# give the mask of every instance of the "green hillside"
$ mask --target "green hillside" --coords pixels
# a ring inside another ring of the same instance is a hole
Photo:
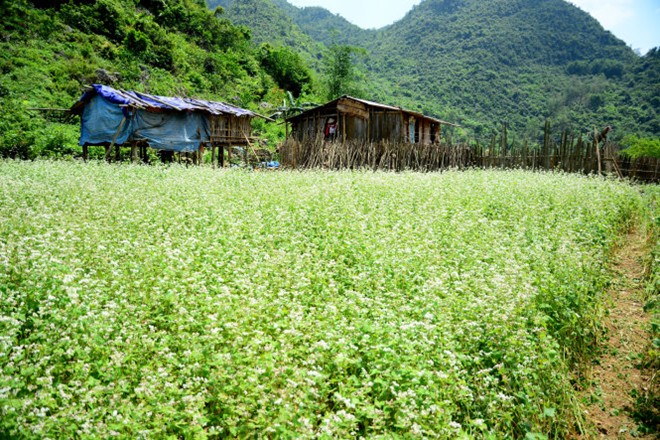
[[[612,124],[616,138],[629,134],[660,135],[660,57],[657,50],[640,57],[587,14],[562,0],[493,0],[485,3],[474,0],[425,0],[397,23],[379,30],[364,30],[321,8],[296,8],[284,0],[105,0],[92,2],[87,0],[6,0],[0,4],[0,147],[0,156],[23,157],[77,155],[78,121],[65,121],[61,112],[31,110],[35,108],[68,108],[80,96],[86,85],[96,82],[150,93],[218,99],[266,113],[281,105],[288,91],[318,103],[327,96],[323,72],[332,44],[351,45],[360,56],[355,61],[361,83],[354,87],[366,98],[413,109],[463,125],[456,134],[465,139],[487,139],[506,122],[514,138],[536,141],[547,117],[553,125],[581,132]],[[283,138],[283,126],[259,123],[255,130],[275,143]]]
[[[367,74],[362,88],[373,99],[414,109],[460,123],[466,128],[465,135],[480,137],[488,135],[505,122],[521,136],[534,140],[547,117],[557,126],[585,132],[595,126],[613,125],[616,137],[629,133],[660,134],[658,119],[660,95],[652,66],[657,66],[657,53],[640,57],[585,12],[562,0],[494,0],[487,2],[472,0],[425,0],[398,22],[379,30],[363,30],[321,8],[297,8],[282,0],[225,0],[229,17],[251,27],[260,29],[260,39],[264,41],[277,38],[277,34],[269,35],[263,23],[270,19],[260,11],[277,6],[277,17],[287,16],[290,21],[287,26],[278,26],[278,32],[286,32],[289,47],[305,51],[311,38],[326,45],[334,43],[358,46],[369,52],[362,68]],[[261,4],[259,16],[251,16],[242,4]],[[301,32],[306,36],[300,39],[295,38]]]
[[[222,8],[210,11],[202,0],[176,0],[165,2],[154,0],[44,1],[10,0],[1,3],[0,46],[0,156],[29,158],[40,155],[65,156],[77,153],[78,123],[64,123],[62,113],[29,110],[33,108],[68,108],[79,98],[86,84],[103,83],[116,87],[166,95],[189,96],[226,101],[243,107],[256,108],[260,103],[280,102],[285,96],[268,64],[270,52],[258,51],[251,39],[251,32],[247,27],[235,25],[226,18]]]
[[[318,69],[320,60],[325,49],[324,45],[307,34],[293,21],[299,10],[285,1],[273,2],[269,0],[206,0],[210,8],[220,7],[225,9],[227,15],[234,23],[250,27],[253,43],[258,44],[267,43],[276,46],[285,46],[293,48],[305,58],[309,65]]]
[[[625,109],[620,109],[620,114],[607,114],[602,107],[613,100],[619,103],[623,91],[613,79],[601,74],[580,77],[567,74],[567,66],[577,61],[602,60],[619,67],[622,72],[635,61],[635,54],[584,12],[563,1],[494,0],[489,2],[426,0],[399,22],[384,30],[381,38],[369,47],[372,54],[370,66],[375,75],[383,79],[380,89],[393,94],[396,99],[412,103],[417,102],[428,109],[459,119],[478,132],[505,120],[521,131],[528,123],[535,128],[545,117],[566,125],[614,124],[613,118],[620,124],[632,125],[636,122]]]
[[[349,22],[339,15],[336,15],[325,9],[320,7],[308,7],[298,8],[289,4],[286,0],[272,0],[274,4],[281,8],[291,17],[293,21],[303,32],[311,37],[315,40],[321,42],[326,45],[330,45],[334,43],[353,45],[363,45],[374,36],[375,30],[365,30]]]

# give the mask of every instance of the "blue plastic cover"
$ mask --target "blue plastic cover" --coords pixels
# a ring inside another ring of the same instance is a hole
[[[81,129],[80,145],[88,144],[95,145],[112,142],[116,135],[115,143],[120,145],[130,141],[146,140],[151,148],[165,150],[181,152],[188,152],[197,151],[201,143],[210,141],[210,132],[208,118],[206,114],[199,112],[164,112],[156,113],[138,109],[130,111],[111,102],[116,98],[108,99],[100,94],[91,98],[83,110]],[[126,113],[127,118],[119,130]]]
[[[91,89],[85,92],[79,101],[83,102],[88,100],[92,98],[97,95],[102,97],[109,102],[114,104],[125,105],[131,105],[131,99],[123,95],[123,93],[110,87],[94,84]]]
[[[93,145],[112,142],[117,133],[116,143],[122,144],[128,141],[132,131],[130,113],[118,135],[118,130],[123,119],[128,112],[123,108],[105,99],[99,95],[92,97],[84,108],[81,118],[81,135],[79,144],[83,145],[86,143]]]
[[[202,143],[210,141],[210,133],[208,119],[205,114],[197,112],[183,112],[153,113],[142,110],[138,110],[133,120],[131,140],[146,140],[151,148],[170,151],[187,152],[197,151]]]

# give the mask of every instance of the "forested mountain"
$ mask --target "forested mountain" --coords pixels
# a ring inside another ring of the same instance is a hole
[[[585,12],[563,0],[424,0],[397,23],[378,30],[364,30],[321,8],[297,8],[282,0],[223,0],[230,18],[259,31],[259,41],[271,41],[284,33],[290,38],[284,43],[295,49],[308,52],[309,38],[324,44],[346,44],[366,49],[368,55],[362,62],[366,82],[361,86],[368,98],[419,110],[460,123],[474,136],[485,136],[505,122],[523,137],[535,138],[547,117],[554,125],[586,131],[595,126],[613,125],[618,136],[632,131],[660,135],[660,96],[654,76],[657,69],[657,51],[640,57]],[[277,7],[278,25],[269,27],[262,25],[270,20],[264,6]],[[248,4],[262,4],[259,15],[254,16],[243,7]],[[305,37],[296,39],[301,32]]]
[[[277,46],[282,45],[293,48],[304,56],[310,65],[315,65],[322,56],[323,46],[301,30],[294,21],[293,17],[298,9],[284,1],[275,3],[270,0],[207,0],[209,7],[214,8],[220,7],[225,9],[228,17],[236,24],[247,26],[251,31],[252,40],[256,45],[266,43]]]
[[[310,7],[298,8],[291,5],[285,0],[272,0],[272,2],[284,10],[292,19],[295,24],[305,33],[317,41],[330,45],[334,43],[341,44],[355,45],[357,46],[362,45],[369,41],[376,31],[372,30],[365,30],[349,22],[344,18],[320,7]]]
[[[555,125],[583,131],[612,124],[615,134],[660,135],[660,55],[656,49],[641,58],[587,14],[562,0],[424,0],[397,23],[378,30],[364,30],[321,8],[296,8],[284,0],[3,0],[0,7],[0,156],[22,157],[75,155],[79,127],[76,121],[65,122],[59,113],[31,108],[69,108],[81,94],[86,85],[97,82],[151,93],[217,99],[265,112],[282,105],[288,91],[308,101],[322,102],[328,95],[327,61],[335,54],[354,54],[361,84],[354,88],[365,98],[417,110],[464,125],[456,134],[466,139],[487,139],[506,122],[512,135],[536,141],[547,117]],[[284,134],[281,125],[259,123],[255,130],[275,142]],[[349,46],[356,49],[348,52],[340,50]]]

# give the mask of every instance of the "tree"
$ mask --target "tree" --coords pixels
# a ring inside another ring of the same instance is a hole
[[[339,45],[335,43],[330,46],[328,54],[324,59],[325,68],[324,70],[327,89],[327,97],[331,100],[336,98],[345,94],[360,94],[356,84],[357,80],[358,72],[355,66],[355,57],[358,55],[365,55],[367,52],[362,49],[346,45]]]
[[[310,102],[300,102],[300,99],[295,99],[291,92],[287,91],[286,93],[287,99],[283,100],[283,105],[277,108],[275,113],[269,116],[272,119],[287,119],[305,111],[309,109],[317,106],[318,104]]]
[[[660,158],[660,139],[642,138],[633,135],[625,138],[623,144],[628,147],[620,152],[634,159],[643,157],[654,158]]]
[[[312,81],[312,76],[309,69],[300,55],[288,48],[284,47],[280,47],[274,48],[268,44],[263,44],[258,54],[261,65],[283,90],[287,90],[292,92],[294,96],[300,96],[304,88],[311,85]]]

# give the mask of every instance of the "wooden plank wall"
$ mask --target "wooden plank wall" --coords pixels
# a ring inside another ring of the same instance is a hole
[[[372,110],[370,114],[370,133],[369,138],[371,142],[378,142],[382,141],[393,142],[401,142],[403,138],[403,129],[401,116],[399,112]]]

